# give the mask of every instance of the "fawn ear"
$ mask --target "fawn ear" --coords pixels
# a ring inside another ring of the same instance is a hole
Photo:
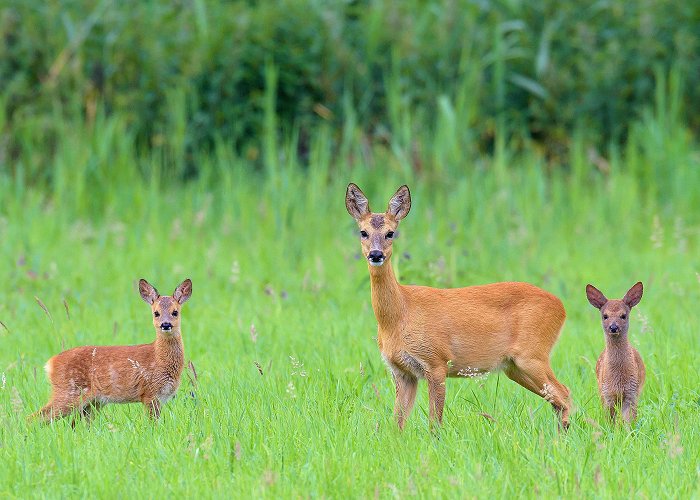
[[[396,220],[401,220],[409,213],[411,206],[411,195],[408,186],[403,185],[396,192],[389,202],[387,212],[395,217]]]
[[[643,286],[642,282],[638,282],[630,288],[627,292],[622,301],[630,308],[636,306],[640,301],[642,297],[643,293]]]
[[[352,217],[357,220],[370,213],[369,203],[367,198],[357,185],[350,183],[347,188],[345,201],[347,210]]]
[[[592,305],[598,309],[600,309],[609,301],[602,292],[589,283],[586,287],[586,293],[588,300]]]
[[[180,304],[182,304],[188,300],[191,296],[192,292],[192,283],[190,279],[186,279],[176,288],[173,294],[173,298]]]
[[[139,291],[142,298],[146,302],[152,305],[158,298],[160,296],[157,290],[149,283],[144,279],[140,279],[139,284]]]

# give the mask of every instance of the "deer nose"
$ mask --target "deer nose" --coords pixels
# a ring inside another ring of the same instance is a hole
[[[614,323],[609,326],[610,333],[617,333],[619,330],[619,328],[617,324]]]
[[[172,328],[172,324],[168,322],[165,322],[160,324],[160,326],[163,331],[170,331]]]
[[[372,262],[379,262],[383,261],[384,257],[384,255],[382,251],[376,250],[371,250],[368,255],[368,259]]]

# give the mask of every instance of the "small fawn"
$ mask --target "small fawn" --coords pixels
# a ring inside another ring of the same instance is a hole
[[[556,379],[550,365],[549,356],[565,320],[565,308],[557,297],[531,284],[512,282],[448,289],[399,285],[389,262],[392,254],[392,245],[399,222],[408,214],[411,206],[411,196],[407,186],[400,187],[390,201],[386,213],[371,213],[367,199],[357,185],[350,183],[346,193],[346,209],[359,225],[362,250],[369,266],[372,303],[378,326],[378,343],[381,354],[392,372],[396,391],[395,414],[399,428],[403,428],[414,404],[419,379],[426,378],[428,386],[430,419],[441,424],[445,397],[445,381],[447,377],[472,376],[500,369],[512,380],[550,402],[560,417],[562,427],[568,428],[570,403],[568,388]]]
[[[126,346],[85,346],[73,348],[54,356],[46,363],[45,368],[52,387],[52,394],[48,403],[32,416],[47,422],[63,417],[75,412],[89,421],[96,410],[108,403],[142,402],[152,418],[157,419],[160,414],[161,404],[173,397],[178,388],[184,363],[184,349],[180,326],[180,311],[182,304],[190,298],[192,293],[192,283],[188,278],[176,288],[172,296],[160,296],[155,288],[142,278],[139,283],[140,295],[151,307],[156,336],[156,340],[149,344]]]
[[[605,334],[606,346],[596,363],[596,373],[600,395],[603,405],[609,412],[610,418],[614,420],[617,406],[621,406],[622,417],[627,423],[635,419],[637,412],[637,402],[645,380],[645,367],[639,352],[629,344],[628,336],[629,316],[631,309],[639,303],[643,294],[643,284],[638,282],[628,290],[623,299],[608,299],[593,285],[587,284],[586,291],[588,301],[601,312],[603,330]]]

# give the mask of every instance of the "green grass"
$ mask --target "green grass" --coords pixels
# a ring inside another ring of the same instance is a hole
[[[608,167],[595,166],[583,141],[574,137],[569,169],[551,170],[535,152],[513,156],[506,141],[499,141],[493,158],[460,154],[459,129],[450,124],[449,103],[441,103],[442,124],[428,140],[421,172],[411,164],[400,144],[366,150],[355,138],[332,155],[323,129],[314,138],[308,167],[270,136],[265,142],[265,171],[254,173],[224,145],[197,158],[202,176],[182,185],[175,151],[133,152],[125,125],[115,119],[60,131],[51,181],[39,183],[0,171],[0,279],[3,284],[0,335],[0,497],[78,496],[200,497],[257,496],[403,497],[412,495],[449,497],[524,496],[698,496],[700,451],[699,330],[697,320],[700,223],[700,163],[697,147],[672,114],[651,113],[634,128],[626,151],[610,150]],[[571,389],[576,408],[569,433],[558,434],[555,415],[544,401],[495,373],[482,380],[448,380],[444,426],[434,435],[428,429],[426,387],[421,383],[417,405],[402,434],[392,421],[393,384],[376,347],[376,325],[370,303],[368,275],[353,222],[344,209],[344,190],[349,180],[361,185],[375,210],[381,210],[400,183],[409,182],[413,196],[412,212],[401,224],[392,262],[403,282],[448,287],[508,280],[530,281],[562,297],[569,316],[551,362],[557,377]],[[141,344],[154,339],[149,309],[138,296],[135,280],[144,276],[165,294],[188,276],[193,280],[193,297],[182,309],[186,357],[197,368],[197,381],[185,375],[178,396],[167,405],[158,424],[150,422],[140,405],[107,406],[90,426],[62,421],[46,427],[25,423],[25,417],[45,403],[50,388],[41,368],[50,355],[77,344]],[[647,382],[640,402],[638,422],[630,429],[608,423],[598,400],[593,366],[604,345],[597,312],[585,301],[585,283],[592,282],[611,297],[619,297],[637,280],[645,281],[645,297],[633,313],[630,334],[647,365]]]

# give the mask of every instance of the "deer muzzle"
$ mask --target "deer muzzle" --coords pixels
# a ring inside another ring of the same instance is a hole
[[[385,257],[384,252],[377,250],[373,250],[369,252],[367,257],[369,264],[373,266],[380,266],[384,263]]]

